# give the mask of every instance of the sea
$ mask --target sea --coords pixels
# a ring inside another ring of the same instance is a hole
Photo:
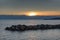
[[[56,29],[44,30],[35,30],[23,31],[22,32],[18,31],[9,31],[5,30],[6,27],[10,27],[12,25],[16,25],[20,24],[23,25],[23,24],[27,25],[31,25],[44,24],[51,24],[55,25],[56,24],[60,24],[60,20],[13,20],[11,19],[7,20],[9,19],[2,20],[4,19],[0,20],[0,40],[60,40],[60,29]]]

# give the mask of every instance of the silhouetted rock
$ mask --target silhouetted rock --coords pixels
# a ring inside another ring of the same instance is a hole
[[[10,30],[10,28],[8,27],[6,27],[5,30]]]
[[[6,27],[5,30],[16,31],[20,31],[31,30],[40,30],[38,29],[42,30],[53,29],[60,29],[60,24],[56,25],[51,25],[45,24],[47,25],[42,24],[40,25],[27,25],[29,26],[25,25],[13,25],[10,27]]]

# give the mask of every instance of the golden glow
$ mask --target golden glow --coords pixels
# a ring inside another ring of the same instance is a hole
[[[22,11],[10,10],[0,10],[0,15],[20,15],[33,16],[57,16],[55,15],[60,16],[60,11]]]
[[[27,16],[36,16],[38,14],[35,12],[31,12],[27,13]]]

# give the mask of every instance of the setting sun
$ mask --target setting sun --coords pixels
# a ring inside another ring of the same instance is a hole
[[[29,11],[28,16],[36,16],[38,14],[34,12],[30,12]]]

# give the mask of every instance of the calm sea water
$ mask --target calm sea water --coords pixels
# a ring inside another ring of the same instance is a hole
[[[15,32],[9,31],[4,30],[4,28],[8,26],[21,24],[30,25],[43,24],[60,24],[60,20],[0,20],[0,40],[60,40],[60,30],[58,29],[52,30],[54,29],[50,30],[37,30],[33,31],[33,30],[21,32],[13,31]]]

